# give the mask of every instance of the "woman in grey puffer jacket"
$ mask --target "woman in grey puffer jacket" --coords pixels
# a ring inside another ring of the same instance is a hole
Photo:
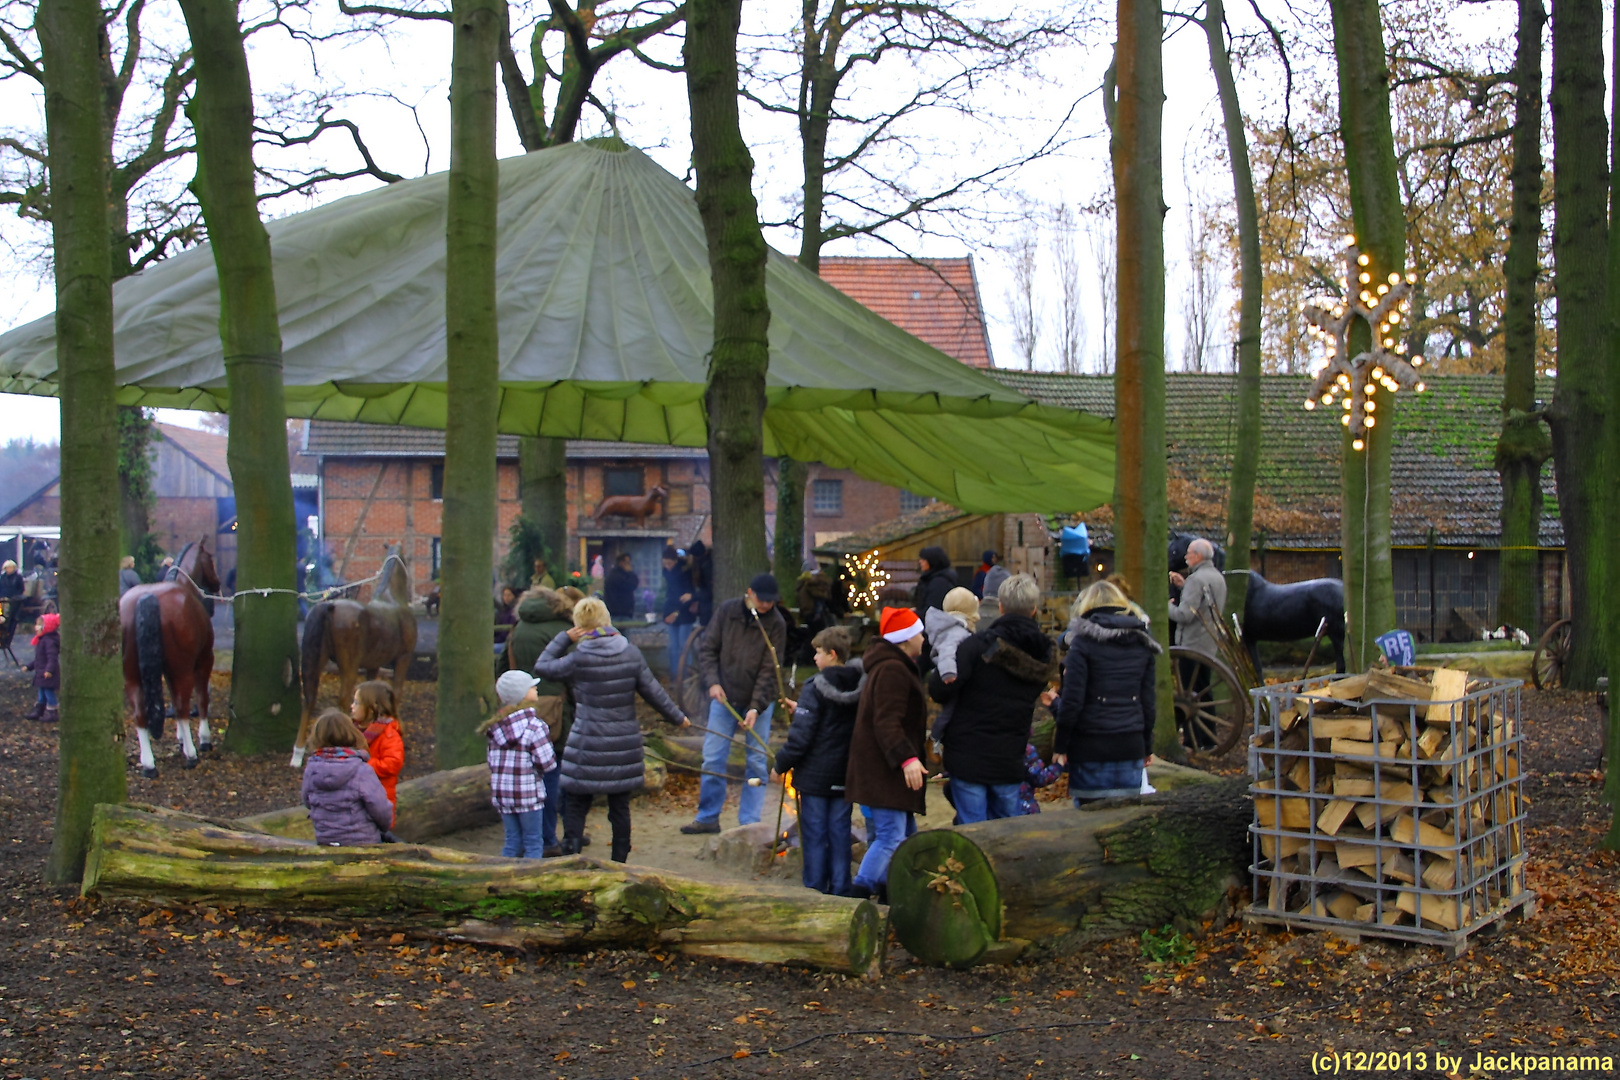
[[[580,853],[586,817],[595,795],[606,794],[612,835],[611,860],[624,863],[630,850],[630,795],[644,783],[644,742],[634,710],[637,692],[670,722],[686,728],[690,722],[653,676],[641,652],[613,628],[606,606],[598,597],[580,599],[573,611],[574,628],[556,636],[533,666],[537,676],[569,683],[575,700],[575,715],[561,764],[564,826],[563,855]],[[578,645],[565,655],[571,642]]]

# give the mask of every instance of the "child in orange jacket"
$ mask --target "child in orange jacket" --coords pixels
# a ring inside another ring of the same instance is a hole
[[[381,681],[368,681],[360,684],[356,691],[350,714],[356,726],[362,730],[368,746],[371,766],[386,793],[391,806],[397,806],[396,787],[405,762],[405,748],[397,716],[398,709],[391,685]]]

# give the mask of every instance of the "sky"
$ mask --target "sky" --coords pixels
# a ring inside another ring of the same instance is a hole
[[[925,115],[911,131],[922,155],[910,163],[921,185],[971,161],[1007,161],[1058,130],[1066,144],[1061,152],[1028,165],[980,196],[984,216],[1030,215],[1040,247],[1043,299],[1052,308],[1050,212],[1059,205],[1083,206],[1107,197],[1111,183],[1099,89],[1113,34],[1101,26],[1077,43],[1046,52],[1020,77],[984,91],[985,116]],[[403,21],[382,34],[321,46],[319,68],[309,48],[272,29],[251,38],[249,59],[260,96],[295,95],[318,83],[349,94],[333,112],[356,121],[382,167],[406,176],[443,170],[448,165],[448,39],[442,23]],[[1202,31],[1173,25],[1165,49],[1164,159],[1168,274],[1167,359],[1178,365],[1183,335],[1177,292],[1185,288],[1188,202],[1231,200],[1230,173],[1216,151],[1219,115]],[[929,235],[891,231],[888,243],[859,237],[833,243],[824,254],[974,256],[997,365],[1022,367],[1009,321],[1011,247],[1022,227],[975,222],[967,218],[936,223]],[[611,62],[598,79],[599,96],[618,114],[619,133],[678,176],[687,174],[689,157],[685,88],[680,76],[642,66],[626,55]],[[0,330],[48,315],[54,306],[40,246],[46,234],[11,223],[0,227],[11,256],[0,268]],[[799,182],[797,136],[790,119],[747,108],[744,133],[754,152],[762,218],[773,219],[790,205]],[[0,438],[57,439],[59,426],[56,401],[0,394]],[[764,43],[775,29],[791,25],[800,6],[781,0],[761,0],[746,6],[745,45]],[[1087,368],[1097,370],[1103,343],[1101,293],[1093,269],[1082,275]],[[0,82],[0,116],[11,116],[13,129],[40,125],[41,102],[30,85]],[[1239,87],[1248,110],[1276,108],[1276,73],[1258,59]],[[279,201],[266,211],[274,217],[377,185],[370,177],[325,187],[314,199]],[[862,84],[875,101],[910,92],[903,69],[894,67]],[[499,121],[499,152],[504,156],[522,153],[504,102]],[[774,228],[767,237],[778,248],[792,253],[799,243],[792,229]],[[1211,351],[1223,353],[1229,333],[1222,319]],[[581,135],[603,131],[601,119],[587,116]],[[164,412],[168,422],[195,423],[195,416]],[[663,44],[663,59],[676,59],[677,42]],[[1056,366],[1050,350],[1037,359],[1037,367]],[[347,159],[337,139],[319,144]],[[1231,12],[1237,32],[1254,29]],[[1082,258],[1091,250],[1081,236]],[[168,28],[175,41],[183,28]]]

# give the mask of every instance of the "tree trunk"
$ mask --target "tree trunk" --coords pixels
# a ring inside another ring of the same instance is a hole
[[[1030,951],[1067,952],[1094,940],[1130,935],[1174,921],[1195,922],[1222,903],[1230,887],[1241,883],[1254,852],[1247,830],[1254,814],[1245,779],[1196,784],[1168,796],[1151,796],[1135,804],[1080,811],[1066,809],[915,834],[897,849],[889,869],[890,920],[902,945],[922,962],[959,967],[1014,958]]]
[[[498,179],[495,142],[497,98],[495,71],[498,38],[506,21],[502,0],[456,0],[453,8],[452,143],[447,234],[447,407],[441,575],[442,587],[435,753],[441,770],[481,761],[484,745],[475,728],[496,707],[490,649],[493,638],[492,584],[497,494],[498,350],[495,283]]]
[[[783,456],[778,459],[777,486],[777,505],[773,563],[774,573],[785,596],[790,596],[802,569],[805,555],[804,538],[804,505],[808,468],[805,463]]]
[[[152,494],[150,449],[152,440],[153,421],[139,406],[117,406],[119,503],[123,554],[139,557],[139,547],[151,531],[150,516]]]
[[[1116,445],[1116,565],[1151,618],[1152,631],[1164,646],[1170,645],[1166,543],[1168,539],[1167,476],[1165,419],[1164,326],[1165,284],[1163,231],[1162,130],[1163,89],[1161,5],[1147,0],[1119,0],[1111,116],[1111,151],[1117,220]],[[1172,759],[1183,757],[1173,706],[1167,651],[1159,660],[1157,715],[1153,753]]]
[[[403,841],[420,842],[462,831],[498,823],[499,816],[490,803],[490,781],[488,766],[483,763],[435,773],[399,783],[396,790],[397,801],[393,833]],[[241,826],[285,838],[313,840],[313,831],[306,807],[298,806],[268,812],[240,820]]]
[[[1262,269],[1258,220],[1246,130],[1224,33],[1224,11],[1222,0],[1208,0],[1203,22],[1213,74],[1217,85],[1233,178],[1240,263],[1240,289],[1237,344],[1237,413],[1227,511],[1226,570],[1243,571],[1249,569],[1252,544],[1254,496],[1261,440],[1261,392]],[[1231,573],[1228,580],[1227,613],[1242,616],[1246,597],[1247,574]]]
[[[1542,511],[1541,472],[1552,446],[1536,411],[1535,397],[1538,259],[1541,236],[1542,155],[1541,140],[1542,31],[1545,15],[1541,0],[1519,0],[1512,177],[1513,200],[1504,270],[1506,290],[1503,323],[1504,373],[1503,420],[1494,458],[1502,489],[1498,620],[1537,635],[1541,631],[1538,601],[1540,526]]]
[[[1615,747],[1620,747],[1620,710],[1606,709],[1609,725],[1605,745],[1608,750],[1605,773],[1604,798],[1611,810],[1611,824],[1600,846],[1611,850],[1620,849],[1620,767],[1616,767]],[[1609,462],[1620,461],[1620,330],[1610,324],[1607,345],[1609,354],[1606,447]],[[1607,287],[1610,319],[1620,310],[1620,221],[1613,216],[1620,211],[1620,192],[1610,188],[1610,219],[1612,223],[1608,241]],[[1616,610],[1620,603],[1620,568],[1606,573],[1608,583],[1605,670],[1613,675],[1620,672],[1620,616]],[[1607,497],[1606,529],[1605,533],[1607,564],[1615,567],[1620,551],[1620,500],[1611,493]],[[1612,103],[1620,104],[1620,53],[1613,57]],[[1611,130],[1611,153],[1620,153],[1620,114]],[[1614,27],[1620,30],[1620,10],[1616,10]]]
[[[1552,9],[1553,70],[1551,100],[1554,135],[1554,270],[1558,298],[1556,391],[1547,411],[1569,571],[1573,631],[1570,656],[1563,674],[1565,687],[1591,691],[1607,662],[1604,558],[1606,553],[1604,498],[1609,353],[1607,248],[1608,128],[1605,114],[1602,5],[1596,0],[1557,0]]]
[[[295,741],[300,714],[299,662],[295,589],[296,531],[287,452],[285,399],[282,384],[282,346],[269,239],[258,212],[253,155],[254,102],[235,0],[181,0],[196,63],[196,92],[189,108],[198,144],[198,171],[193,186],[203,210],[219,280],[222,340],[232,421],[226,450],[237,505],[237,592],[229,731],[232,746],[243,753],[283,750]],[[256,587],[288,591],[250,595]]]
[[[78,881],[83,873],[95,804],[122,802],[127,792],[123,744],[121,637],[117,607],[119,523],[116,503],[106,496],[117,484],[117,445],[107,179],[98,66],[101,8],[91,0],[44,0],[35,21],[43,59],[57,302],[55,321],[61,405],[61,655],[59,763],[56,813],[45,877],[55,883]]]
[[[741,133],[738,106],[739,88],[736,46],[741,0],[693,0],[688,9],[688,30],[683,49],[687,78],[698,201],[708,245],[714,310],[714,334],[706,399],[716,601],[742,593],[752,576],[768,567],[765,547],[763,429],[770,315],[765,287],[766,248],[751,187],[753,160]]]
[[[539,527],[545,552],[545,557],[556,581],[561,585],[565,580],[568,558],[568,517],[566,455],[566,440],[558,438],[524,437],[519,440],[519,482],[522,513]]]
[[[882,913],[869,901],[827,896],[809,890],[697,881],[649,869],[601,863],[588,858],[522,860],[410,845],[327,847],[236,829],[233,824],[160,809],[108,805],[97,808],[92,855],[86,869],[84,895],[164,904],[209,903],[296,917],[351,918],[371,929],[393,929],[507,947],[563,949],[652,946],[694,956],[759,963],[795,964],[862,976],[879,974],[887,934]]]
[[[1371,258],[1369,270],[1375,281],[1405,269],[1405,217],[1397,178],[1389,104],[1389,75],[1377,0],[1331,0],[1338,82],[1341,137],[1344,145],[1354,230],[1361,251]],[[1380,655],[1375,637],[1396,627],[1391,550],[1390,465],[1394,426],[1394,397],[1382,397],[1376,425],[1360,436],[1347,427],[1342,442],[1342,516],[1341,543],[1347,614],[1347,663],[1351,671],[1363,671]],[[1369,328],[1359,319],[1352,327],[1349,348],[1352,357],[1370,348]],[[1361,436],[1366,446],[1358,451],[1352,443]]]

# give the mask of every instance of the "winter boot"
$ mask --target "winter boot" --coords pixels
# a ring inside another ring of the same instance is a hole
[[[615,840],[612,842],[610,860],[619,863],[626,863],[631,848],[629,840]]]
[[[40,720],[45,710],[45,705],[43,700],[36,700],[32,708],[24,714],[24,719],[31,720]]]
[[[565,837],[562,841],[560,847],[562,856],[576,855],[581,853],[582,845],[579,838],[569,838]]]
[[[59,717],[59,711],[57,707],[51,706],[46,706],[40,719],[42,723],[54,723],[58,721]]]

